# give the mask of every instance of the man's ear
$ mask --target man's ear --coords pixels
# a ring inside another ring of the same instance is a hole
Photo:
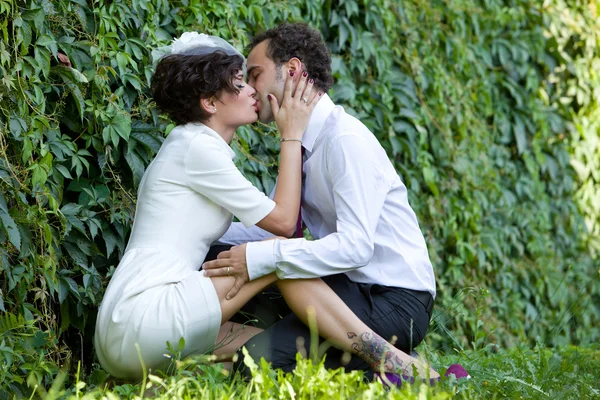
[[[206,112],[212,115],[213,115],[217,112],[216,105],[217,99],[213,96],[212,96],[208,98],[201,98],[200,101],[200,107]]]
[[[303,69],[303,63],[296,57],[292,57],[286,64],[288,71],[294,71],[294,73],[298,73],[302,71]]]

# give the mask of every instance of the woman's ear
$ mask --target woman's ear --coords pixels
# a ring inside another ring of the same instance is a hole
[[[216,105],[216,97],[212,96],[208,98],[201,98],[200,101],[200,107],[206,112],[212,115],[213,115],[217,112]]]

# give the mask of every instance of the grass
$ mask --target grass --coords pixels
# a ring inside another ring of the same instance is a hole
[[[459,362],[471,373],[472,379],[445,379],[433,387],[423,384],[405,385],[401,388],[386,389],[380,382],[366,382],[359,371],[345,373],[341,370],[327,370],[321,364],[306,360],[299,360],[298,367],[291,373],[273,370],[266,364],[249,360],[253,373],[253,379],[247,383],[238,376],[231,376],[219,365],[208,365],[201,359],[192,359],[178,363],[173,374],[166,376],[148,375],[142,382],[121,384],[108,380],[102,370],[97,370],[84,381],[77,380],[71,387],[63,388],[66,376],[59,377],[48,391],[38,388],[38,395],[45,399],[135,399],[148,398],[171,399],[259,399],[277,398],[290,399],[436,399],[503,399],[507,398],[546,399],[600,399],[600,347],[585,348],[569,347],[558,350],[551,350],[538,345],[534,348],[523,346],[510,349],[499,349],[493,345],[476,351],[465,351],[452,355],[443,356],[426,348],[420,350],[440,372],[453,363]]]

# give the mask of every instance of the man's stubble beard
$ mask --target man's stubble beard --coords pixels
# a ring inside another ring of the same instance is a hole
[[[259,118],[260,122],[267,124],[275,121],[273,110],[271,106],[271,102],[268,100],[267,96],[264,96],[266,106],[259,112]],[[285,85],[285,81],[283,78],[282,69],[283,65],[280,65],[276,70],[276,83],[279,87],[281,89],[281,93],[283,93]],[[268,109],[268,111],[264,116],[262,111]],[[281,99],[277,99],[279,105],[281,106]]]
[[[260,109],[259,114],[259,120],[261,123],[268,124],[274,121],[274,117],[273,112],[271,105],[271,104],[265,96],[265,101],[267,101],[264,106]]]

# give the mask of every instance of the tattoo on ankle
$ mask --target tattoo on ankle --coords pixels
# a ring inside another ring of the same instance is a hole
[[[348,339],[355,339],[351,346],[355,353],[362,358],[375,370],[383,370],[387,372],[400,372],[407,375],[408,371],[404,366],[404,362],[400,358],[391,344],[386,341],[380,336],[373,332],[366,331],[358,335],[354,332],[347,332]]]

